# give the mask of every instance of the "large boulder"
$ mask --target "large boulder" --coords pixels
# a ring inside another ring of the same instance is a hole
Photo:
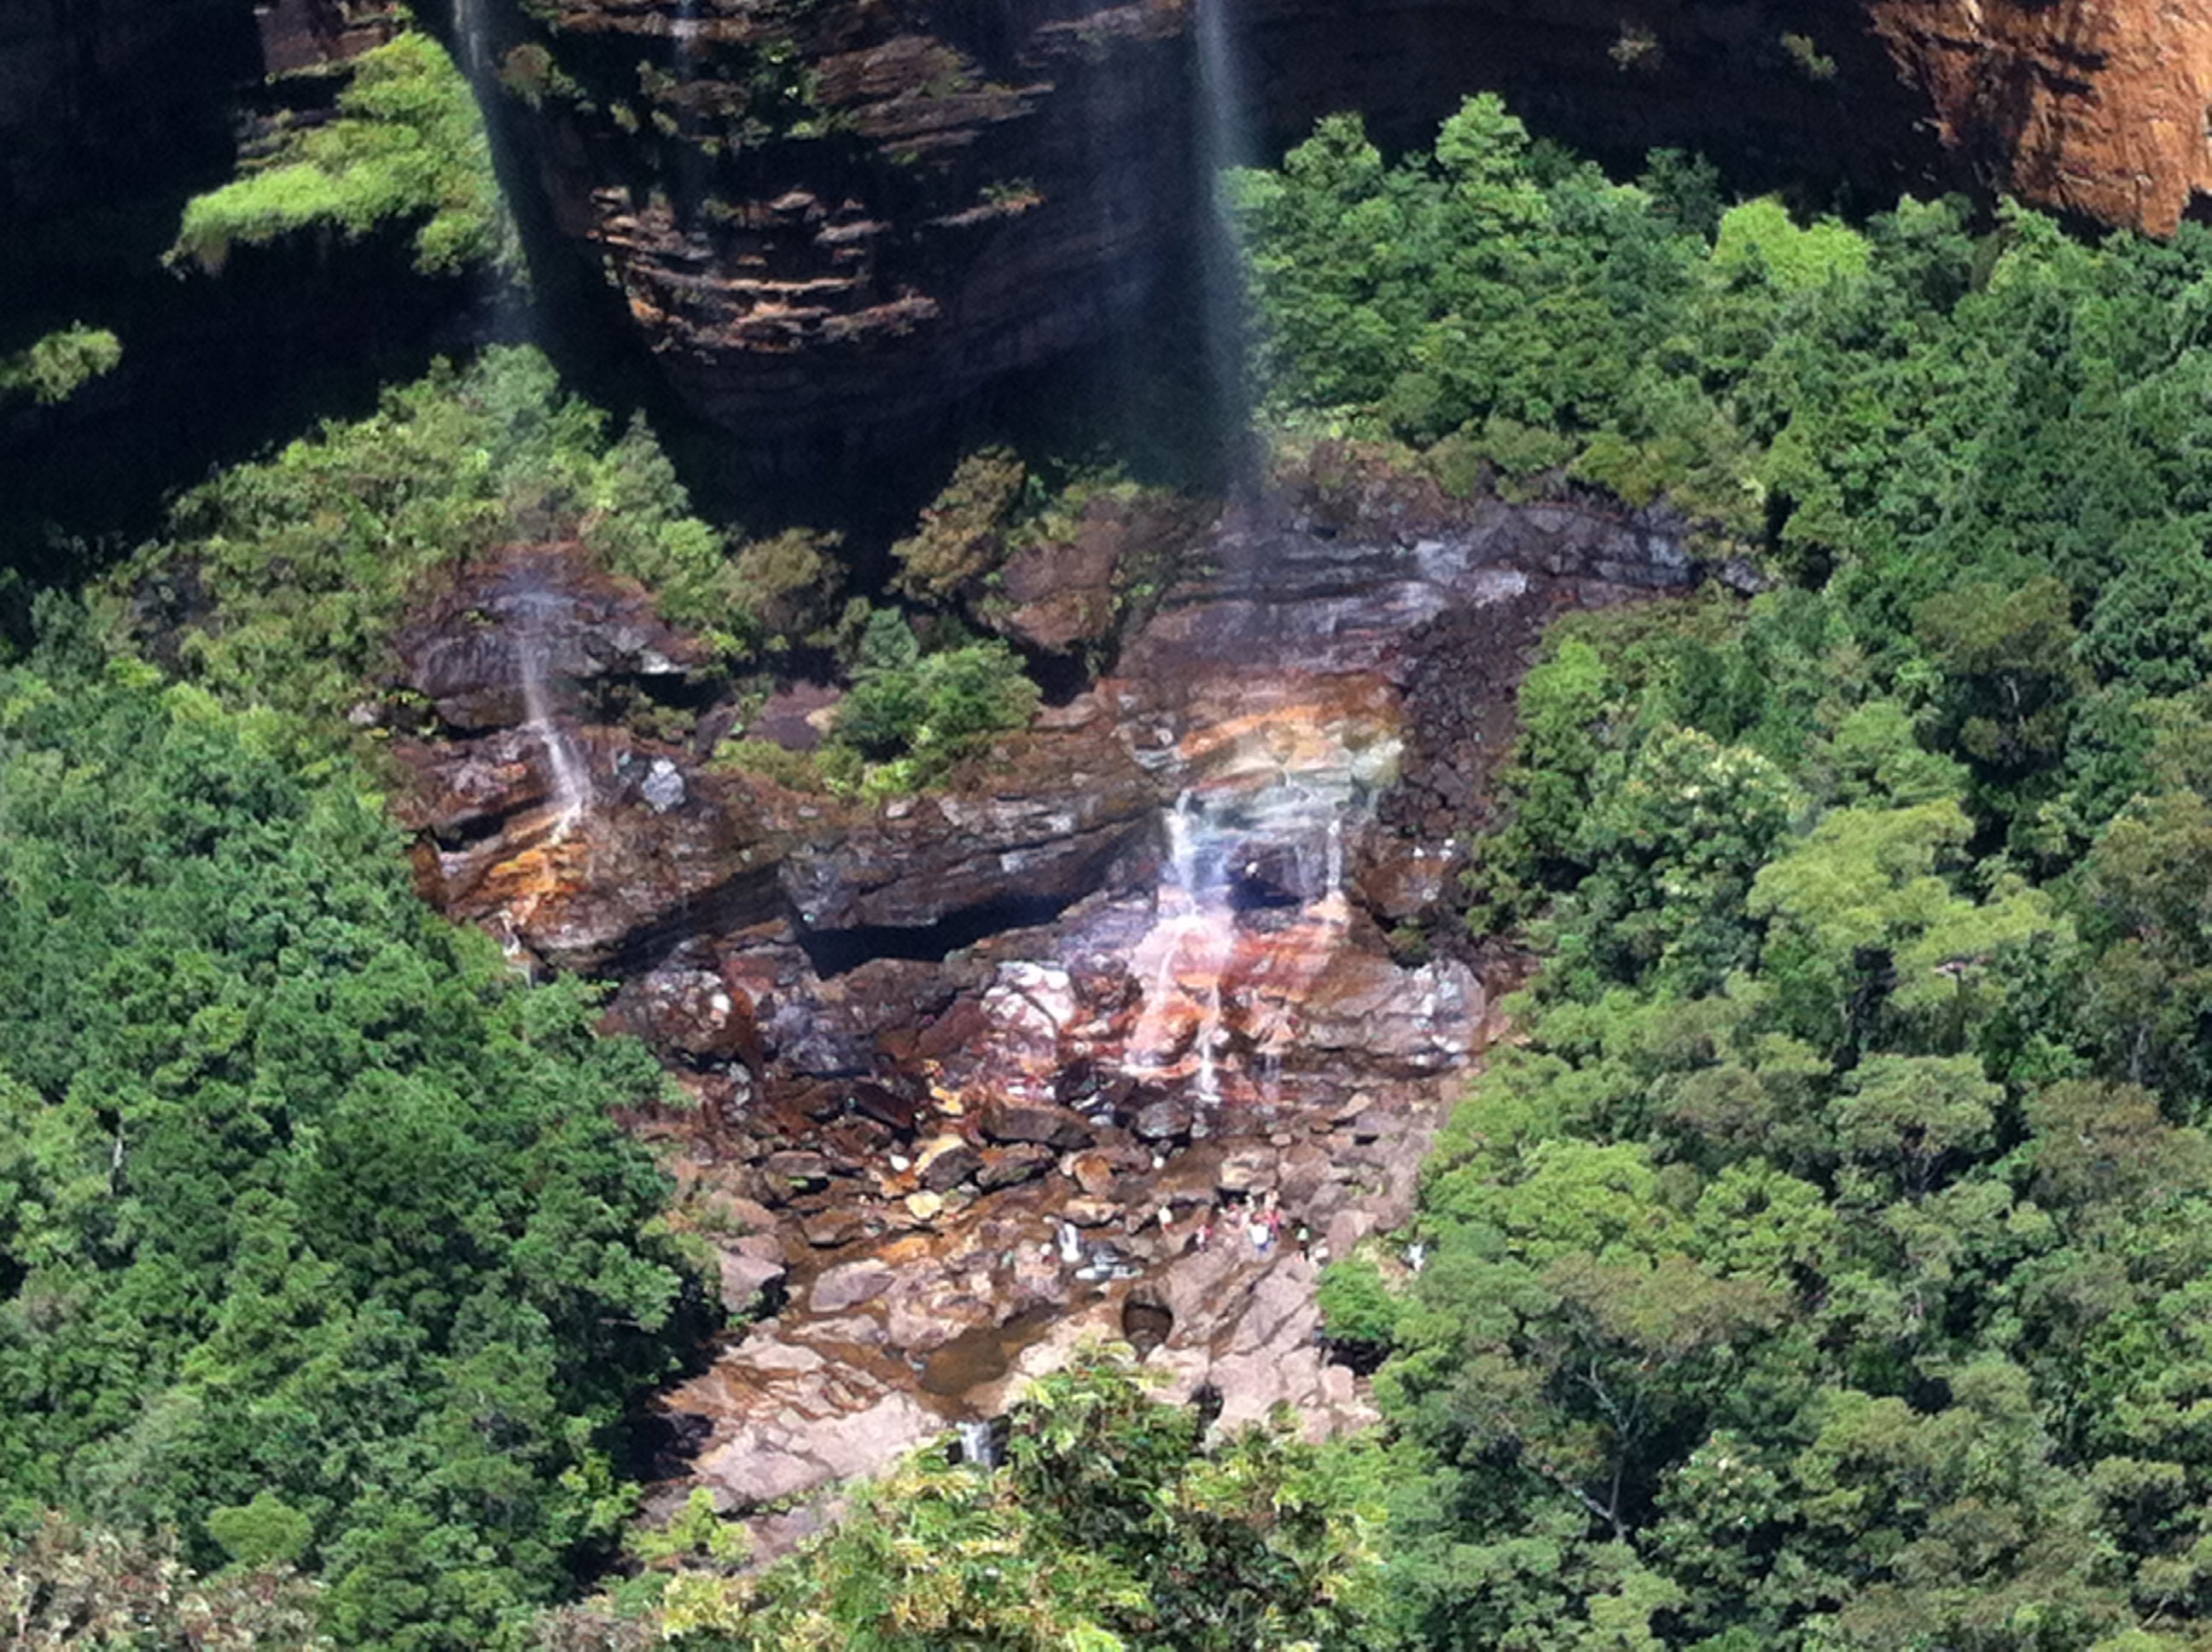
[[[1024,920],[1040,922],[1097,886],[1108,867],[1149,827],[1158,809],[1158,792],[1100,719],[1083,727],[1008,736],[954,788],[892,803],[869,815],[825,817],[799,837],[781,872],[784,889],[802,924],[811,931],[927,927],[959,914],[981,917],[978,934]]]
[[[1035,1102],[997,1098],[986,1107],[980,1123],[982,1133],[990,1141],[1003,1144],[1031,1144],[1064,1151],[1087,1146],[1094,1138],[1094,1127],[1081,1114],[1066,1108]]]

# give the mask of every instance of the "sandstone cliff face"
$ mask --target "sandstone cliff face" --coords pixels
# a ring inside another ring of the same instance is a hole
[[[1871,25],[1927,105],[1946,148],[1971,165],[1977,177],[2036,202],[2112,223],[2169,234],[2212,187],[2212,7],[2199,0],[2058,0],[2050,4],[1982,3],[1982,0],[1875,0]]]
[[[491,9],[469,47],[507,88],[556,226],[598,258],[668,378],[695,406],[725,426],[772,442],[895,428],[996,377],[1094,339],[1141,302],[1189,214],[1183,8],[1178,0],[1112,4],[1021,0],[990,6],[859,0],[544,0]]]
[[[599,266],[678,392],[711,419],[763,444],[894,439],[997,377],[1097,341],[1129,318],[1188,246],[1202,119],[1191,39],[1194,0],[480,0],[477,57],[517,94],[509,110],[559,228]],[[1501,90],[1535,129],[1629,164],[1656,144],[1707,150],[1746,185],[1841,185],[1871,203],[1905,189],[1974,188],[2166,233],[2211,182],[2212,3],[2100,0],[1987,5],[1973,0],[1227,0],[1246,123],[1273,143],[1295,139],[1321,113],[1358,106],[1386,140],[1416,143],[1469,91]]]
[[[617,293],[672,384],[707,416],[764,445],[893,438],[999,377],[1096,342],[1130,319],[1184,254],[1198,180],[1192,0],[459,0],[455,31],[501,100],[554,222]],[[1871,201],[1902,188],[1975,187],[2166,234],[2212,185],[2212,0],[2054,0],[2042,4],[1908,0],[1224,0],[1241,63],[1246,118],[1273,143],[1295,138],[1322,112],[1358,106],[1387,138],[1415,143],[1469,90],[1500,89],[1537,129],[1628,161],[1657,143],[1710,150],[1749,182],[1848,182]],[[257,73],[341,52],[347,9],[325,0],[0,1],[0,209],[45,216],[225,160],[227,103]]]

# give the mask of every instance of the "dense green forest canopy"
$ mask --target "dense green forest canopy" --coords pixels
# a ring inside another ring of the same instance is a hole
[[[1481,850],[1473,921],[1486,932],[1522,925],[1543,969],[1514,1007],[1526,1040],[1495,1056],[1427,1168],[1418,1276],[1376,1253],[1340,1265],[1324,1293],[1336,1333],[1389,1351],[1378,1380],[1402,1470],[1376,1643],[1431,1647],[2068,1648],[2198,1645],[2212,1602],[2204,1278],[2212,1254],[2212,975],[2205,876],[2212,832],[2205,673],[2212,237],[2081,242],[2020,210],[1978,231],[1962,205],[1906,202],[1861,226],[1797,224],[1771,202],[1719,210],[1705,177],[1671,157],[1629,185],[1534,144],[1493,100],[1475,100],[1425,154],[1389,167],[1346,118],[1240,188],[1273,407],[1288,426],[1413,443],[1446,480],[1665,498],[1698,522],[1711,552],[1760,552],[1788,583],[1748,603],[1714,597],[1564,622],[1523,686],[1510,825]]]
[[[1468,921],[1527,941],[1542,968],[1429,1166],[1414,1230],[1338,1262],[1322,1285],[1331,1334],[1378,1368],[1379,1440],[1315,1450],[1273,1432],[1217,1442],[1107,1364],[1049,1383],[1014,1415],[1009,1464],[989,1474],[928,1452],[859,1496],[847,1526],[757,1574],[709,1507],[627,1539],[626,1579],[592,1606],[532,1617],[614,1550],[633,1500],[608,1454],[623,1405],[682,1344],[683,1264],[659,1226],[661,1181],[608,1116],[660,1082],[641,1048],[594,1037],[587,989],[531,986],[416,902],[379,802],[331,732],[419,592],[508,543],[577,539],[714,642],[729,669],[816,646],[855,683],[829,784],[908,786],[1034,701],[1011,652],[845,589],[834,544],[805,534],[750,544],[699,521],[649,429],[613,430],[532,351],[494,349],[192,492],[84,622],[50,608],[46,652],[0,674],[0,1610],[173,1641],[215,1622],[239,1644],[819,1647],[1893,1649],[2149,1652],[2212,1640],[2212,234],[2082,241],[2030,211],[1911,201],[1853,225],[1726,199],[1710,168],[1664,152],[1627,184],[1529,137],[1495,100],[1474,99],[1424,153],[1388,162],[1347,117],[1232,190],[1248,258],[1264,419],[1279,444],[1349,441],[1463,494],[1577,495],[1675,512],[1705,555],[1755,563],[1770,587],[1579,616],[1555,625],[1522,689],[1504,825],[1480,846]],[[893,560],[909,609],[948,603],[985,574],[1021,484],[1006,459],[976,457]],[[182,684],[107,648],[197,580],[214,607],[170,633]]]
[[[170,1528],[198,1569],[298,1567],[321,1578],[319,1621],[346,1643],[422,1649],[485,1646],[609,1540],[630,1504],[609,1455],[623,1406],[683,1346],[684,1266],[659,1226],[664,1181],[610,1114],[659,1095],[660,1074],[642,1046],[595,1036],[593,995],[579,982],[525,986],[487,938],[447,926],[418,902],[381,804],[348,764],[299,765],[272,714],[225,712],[201,689],[161,685],[149,667],[59,648],[0,675],[0,1524],[26,1532],[52,1506],[118,1529]]]
[[[1261,374],[1276,420],[1293,428],[1398,437],[1425,447],[1439,475],[1468,487],[1492,475],[1512,487],[1587,482],[1637,503],[1664,495],[1722,546],[1757,550],[1848,613],[1862,646],[1887,655],[1936,640],[2001,671],[2033,643],[2032,582],[2047,575],[2067,587],[2078,666],[2160,693],[2197,683],[2206,666],[2208,460],[2203,412],[2212,387],[2212,236],[2189,224],[2169,243],[2125,234],[2087,245],[2032,212],[2008,207],[1978,234],[1965,203],[1905,201],[1855,228],[1831,221],[1801,227],[1771,200],[1721,210],[1710,172],[1662,154],[1638,184],[1620,184],[1528,135],[1492,98],[1477,98],[1444,127],[1433,152],[1387,166],[1349,116],[1329,119],[1273,173],[1241,173],[1236,197],[1250,249]],[[1980,783],[2033,790],[2063,743],[2023,661],[2021,707],[2008,720],[1972,703],[1989,681],[1954,701]],[[1945,614],[1923,612],[1929,598],[1971,584],[1988,588]]]

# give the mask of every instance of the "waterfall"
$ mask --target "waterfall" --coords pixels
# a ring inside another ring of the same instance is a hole
[[[556,814],[549,841],[556,844],[564,840],[591,805],[591,787],[581,753],[553,714],[549,690],[551,645],[544,629],[544,608],[556,599],[537,592],[523,599],[523,620],[515,650],[517,677],[526,714],[525,731],[536,738],[543,749],[552,780]]]
[[[1234,478],[1241,482],[1250,462],[1251,414],[1245,367],[1242,258],[1228,194],[1227,171],[1252,161],[1254,145],[1244,117],[1244,88],[1225,0],[1195,0],[1194,29],[1200,120],[1197,147],[1203,216],[1200,265],[1203,308],[1204,349],[1208,382]]]
[[[671,25],[672,49],[672,73],[676,86],[675,117],[686,139],[678,167],[687,209],[694,208],[707,191],[707,171],[690,140],[697,126],[690,95],[693,85],[700,77],[702,42],[698,0],[678,0],[676,15]]]
[[[481,0],[454,0],[453,20],[455,43],[459,48],[460,68],[473,85],[479,82],[489,67],[484,27],[480,15]]]
[[[1201,818],[1194,794],[1186,790],[1164,820],[1168,851],[1165,875],[1158,892],[1156,921],[1132,960],[1146,986],[1142,1011],[1131,1039],[1130,1051],[1145,1071],[1163,1072],[1173,1042],[1172,1012],[1176,999],[1187,989],[1198,1005],[1199,1019],[1191,1049],[1197,1064],[1191,1084],[1194,1098],[1208,1105],[1219,1100],[1218,1052],[1223,1036],[1224,1003],[1221,980],[1234,951],[1234,923],[1217,851],[1205,841]]]
[[[988,1420],[968,1420],[956,1424],[955,1434],[962,1461],[988,1471],[996,1467],[999,1455],[992,1422]]]
[[[531,162],[512,153],[507,104],[513,100],[501,88],[500,33],[489,0],[453,0],[450,50],[466,82],[482,118],[500,197],[499,253],[476,268],[477,298],[489,337],[506,343],[537,341],[541,326],[529,277],[520,227],[513,205],[517,181],[531,175]]]
[[[674,46],[675,74],[680,87],[687,88],[696,76],[699,50],[698,0],[679,0],[677,17],[672,27]]]

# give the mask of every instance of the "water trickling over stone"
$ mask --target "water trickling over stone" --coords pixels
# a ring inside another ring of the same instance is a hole
[[[1192,792],[1184,791],[1164,819],[1167,853],[1155,906],[1156,921],[1130,959],[1130,970],[1145,987],[1144,1009],[1128,1044],[1132,1071],[1144,1078],[1188,1077],[1194,1101],[1208,1108],[1219,1101],[1218,1049],[1222,1031],[1222,978],[1234,951],[1233,918],[1220,859],[1220,844],[1205,831]],[[1179,1012],[1192,1003],[1198,1006],[1194,1025]]]
[[[539,743],[552,783],[553,817],[547,840],[553,844],[563,841],[590,806],[591,789],[583,756],[553,712],[549,687],[553,643],[545,629],[545,609],[558,604],[559,598],[532,592],[524,602],[514,653],[518,689],[527,716],[523,728]]]
[[[987,1420],[964,1420],[956,1425],[956,1437],[962,1461],[987,1471],[997,1466],[999,1453],[992,1421]]]
[[[1209,582],[1174,594],[1123,649],[1119,674],[997,747],[988,786],[878,805],[800,797],[712,770],[635,731],[562,723],[554,689],[563,678],[634,675],[680,650],[622,594],[561,557],[520,553],[442,601],[441,620],[402,639],[410,678],[457,737],[394,747],[422,775],[425,884],[454,914],[508,926],[534,957],[628,978],[609,1013],[659,1047],[697,1107],[658,1123],[688,1197],[723,1206],[740,1233],[719,1247],[733,1305],[777,1280],[790,1303],[665,1400],[701,1440],[687,1473],[733,1508],[802,1495],[995,1411],[1086,1334],[1119,1334],[1133,1291],[1165,1322],[1152,1358],[1181,1394],[1212,1384],[1231,1426],[1286,1400],[1339,1424],[1364,1414],[1356,1385],[1313,1347],[1312,1261],[1405,1218],[1424,1144],[1486,1029],[1485,985],[1450,957],[1407,969],[1383,946],[1376,874],[1402,853],[1379,813],[1403,751],[1425,748],[1402,690],[1438,622],[1497,658],[1504,693],[1542,616],[1562,603],[1685,577],[1665,525],[1500,505],[1419,530],[1420,516],[1393,512],[1389,534],[1357,539],[1240,518],[1253,543],[1208,546]],[[595,793],[564,847],[545,847],[544,795],[563,789],[552,739],[588,752]],[[822,972],[802,942],[839,929],[874,944],[942,922],[958,932],[945,952],[907,947]],[[556,588],[567,607],[542,610],[537,695],[517,680],[526,595]],[[1268,1197],[1314,1242],[1255,1244],[1237,1217]],[[970,932],[954,920],[1048,892],[1049,908]],[[1457,745],[1443,756],[1459,774],[1487,760]]]

